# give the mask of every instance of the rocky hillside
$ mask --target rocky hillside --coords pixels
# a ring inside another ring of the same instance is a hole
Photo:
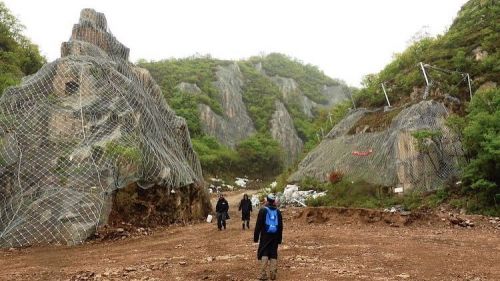
[[[446,179],[458,174],[458,163],[464,152],[458,137],[444,124],[448,114],[446,109],[442,103],[431,101],[423,101],[416,104],[388,112],[377,110],[360,109],[353,111],[333,128],[323,141],[310,153],[303,160],[299,165],[298,171],[291,175],[289,180],[296,182],[310,176],[321,181],[328,181],[331,173],[338,173],[353,181],[370,183],[375,186],[399,187],[404,192],[417,188],[427,190],[437,189]],[[384,126],[372,127],[368,125],[360,126],[362,122],[375,117],[379,122],[387,116],[392,119]],[[419,143],[419,134],[426,138]]]
[[[207,138],[213,137],[215,142],[239,153],[238,146],[256,135],[261,139],[273,139],[283,151],[279,153],[280,161],[285,166],[289,166],[299,159],[304,147],[312,148],[318,141],[318,133],[327,120],[324,115],[333,105],[350,100],[350,89],[343,83],[327,77],[315,66],[307,65],[281,54],[274,53],[263,57],[255,57],[242,61],[226,61],[203,57],[153,62],[141,62],[140,66],[148,69],[161,86],[167,100],[177,113],[187,119],[191,135],[196,139],[195,148],[201,157],[204,168],[210,172],[219,152],[206,150]],[[236,164],[232,167],[242,167],[241,172],[246,173],[244,164]],[[317,121],[322,114],[322,120]],[[238,159],[240,154],[233,157]]]
[[[428,97],[447,103],[452,110],[463,112],[465,102],[470,101],[470,96],[467,78],[464,74],[470,74],[472,93],[483,85],[488,84],[498,85],[500,81],[500,54],[499,50],[500,34],[500,3],[496,0],[470,0],[463,6],[447,32],[436,37],[428,37],[418,38],[403,52],[396,55],[394,60],[378,73],[367,75],[364,81],[364,86],[356,96],[356,102],[361,106],[375,107],[385,105],[385,98],[380,84],[384,83],[390,100],[393,105],[399,105],[420,100],[426,91],[426,82],[422,73],[420,62],[426,65],[426,71],[430,84],[428,90]]]
[[[8,88],[0,99],[0,247],[8,247],[55,242],[69,244],[80,243],[93,234],[98,226],[105,223],[113,224],[124,221],[145,225],[165,224],[177,220],[204,217],[210,205],[204,185],[199,160],[192,148],[189,132],[185,120],[174,113],[166,103],[161,91],[147,71],[128,62],[129,49],[109,33],[105,16],[90,9],[83,9],[78,24],[74,25],[69,42],[63,43],[61,58],[43,66],[36,74],[24,78],[19,86]]]
[[[472,165],[470,180],[463,180],[479,190],[482,185],[487,192],[486,201],[492,203],[498,186],[494,183],[498,178],[493,171],[498,168],[498,148],[500,116],[495,113],[499,100],[497,86],[500,81],[499,25],[500,21],[500,2],[493,0],[472,0],[464,5],[448,31],[443,35],[433,38],[421,38],[400,54],[380,72],[366,76],[363,87],[355,96],[355,102],[364,107],[349,113],[347,117],[336,125],[318,147],[308,154],[300,164],[298,170],[289,177],[289,181],[301,181],[311,177],[324,182],[335,181],[342,176],[352,181],[365,182],[373,185],[390,187],[399,192],[414,190],[432,190],[443,186],[448,179],[458,176],[463,167]],[[392,107],[380,107],[386,103],[381,84],[385,84]],[[423,62],[429,83],[427,87],[419,62]],[[461,119],[465,112],[475,115]],[[472,139],[483,141],[479,147]],[[474,109],[468,107],[472,95],[472,103]],[[468,137],[470,142],[461,142]]]

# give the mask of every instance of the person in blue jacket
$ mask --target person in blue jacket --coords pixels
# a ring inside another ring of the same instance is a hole
[[[277,274],[278,245],[282,243],[283,222],[282,215],[276,204],[276,197],[273,193],[266,196],[266,205],[260,209],[258,215],[254,232],[254,241],[255,243],[259,242],[257,257],[261,264],[260,271],[259,280],[267,280],[267,268],[269,263],[270,279],[275,281]]]

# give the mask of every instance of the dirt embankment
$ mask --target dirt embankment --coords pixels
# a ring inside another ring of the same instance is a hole
[[[278,280],[500,280],[500,229],[495,228],[498,224],[483,217],[461,216],[462,221],[470,220],[475,226],[462,227],[452,222],[456,215],[445,213],[423,214],[421,218],[408,214],[393,214],[374,210],[333,208],[283,209],[285,229],[283,243],[280,248]],[[74,247],[52,246],[0,251],[0,280],[210,280],[255,280],[258,269],[255,253],[257,245],[252,242],[253,230],[242,230],[237,209],[241,193],[229,193],[228,197],[232,217],[226,231],[218,231],[215,224],[199,223],[155,229],[151,235],[130,237],[116,241],[95,242]],[[255,222],[255,211],[252,218],[252,226]]]

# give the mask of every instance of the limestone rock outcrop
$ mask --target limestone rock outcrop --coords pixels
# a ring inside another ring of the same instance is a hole
[[[206,133],[215,137],[222,143],[230,147],[234,148],[237,143],[255,133],[255,129],[252,121],[248,114],[242,98],[242,89],[243,83],[242,74],[237,64],[233,63],[226,66],[218,66],[216,73],[217,81],[213,82],[221,95],[221,103],[223,110],[223,116],[216,114],[209,106],[202,104],[199,105],[201,123],[203,129]]]
[[[301,153],[297,153],[311,137],[310,130],[304,129],[322,115],[320,111],[330,110],[335,104],[350,99],[350,89],[342,82],[329,78],[318,70],[310,72],[312,68],[284,57],[293,67],[271,63],[266,70],[262,61],[236,61],[220,60],[207,57],[193,57],[182,60],[144,63],[143,66],[150,69],[160,83],[176,80],[177,86],[173,89],[190,101],[185,107],[197,106],[189,109],[189,113],[186,117],[200,125],[201,130],[197,130],[196,134],[212,136],[220,143],[233,148],[257,132],[271,135],[281,145],[285,155],[285,166],[295,163]],[[184,108],[176,102],[176,107],[182,115]],[[177,67],[190,71],[177,73]],[[285,106],[276,107],[276,100]],[[262,115],[266,116],[265,125],[262,119]],[[171,89],[164,87],[169,94]],[[288,134],[284,128],[291,129]],[[192,116],[195,110],[198,116]],[[288,115],[292,120],[283,117]]]
[[[188,129],[185,120],[175,115],[166,103],[159,88],[147,71],[128,62],[129,49],[119,42],[108,30],[105,16],[90,9],[83,9],[79,23],[75,25],[69,42],[63,43],[61,48],[62,58],[47,64],[37,73],[24,79],[20,86],[7,89],[0,99],[0,247],[12,247],[55,242],[66,244],[80,243],[89,237],[99,225],[106,222],[113,206],[117,192],[132,184],[139,186],[142,194],[152,190],[169,190],[165,195],[173,198],[170,206],[161,206],[164,211],[146,210],[137,213],[152,213],[175,220],[166,210],[182,210],[187,215],[182,219],[197,218],[205,215],[210,204],[204,187],[199,161],[192,148]]]
[[[302,151],[303,147],[303,141],[299,138],[294,126],[293,120],[283,103],[276,101],[276,110],[273,115],[271,121],[271,135],[274,139],[278,141],[282,147],[287,149],[284,158],[284,163],[286,167],[294,163],[299,157]]]

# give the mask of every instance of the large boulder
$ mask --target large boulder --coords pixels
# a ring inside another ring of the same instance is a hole
[[[107,221],[118,191],[133,184],[147,193],[147,190],[164,190],[172,199],[162,201],[171,203],[170,209],[182,209],[188,214],[181,219],[190,219],[204,216],[210,205],[204,186],[199,161],[192,148],[186,121],[175,114],[166,103],[159,88],[145,69],[139,68],[128,62],[129,49],[123,45],[108,31],[106,19],[103,14],[85,8],[81,13],[80,22],[75,25],[69,42],[62,44],[62,58],[46,65],[34,75],[25,78],[20,86],[7,89],[0,100],[0,246],[6,247],[55,242],[70,244],[80,243],[90,236],[99,225]],[[158,216],[179,216],[178,212],[158,212]],[[161,221],[173,221],[176,217],[170,217]]]
[[[444,123],[448,113],[443,104],[432,101],[424,101],[404,108],[386,112],[381,110],[373,111],[362,109],[354,110],[333,128],[322,142],[302,160],[296,172],[289,177],[290,182],[299,181],[307,177],[312,177],[322,181],[328,181],[332,172],[340,173],[349,179],[355,181],[364,181],[372,184],[392,187],[405,192],[415,189],[424,190],[431,190],[440,186],[449,178],[458,172],[458,162],[463,155],[460,140]]]

